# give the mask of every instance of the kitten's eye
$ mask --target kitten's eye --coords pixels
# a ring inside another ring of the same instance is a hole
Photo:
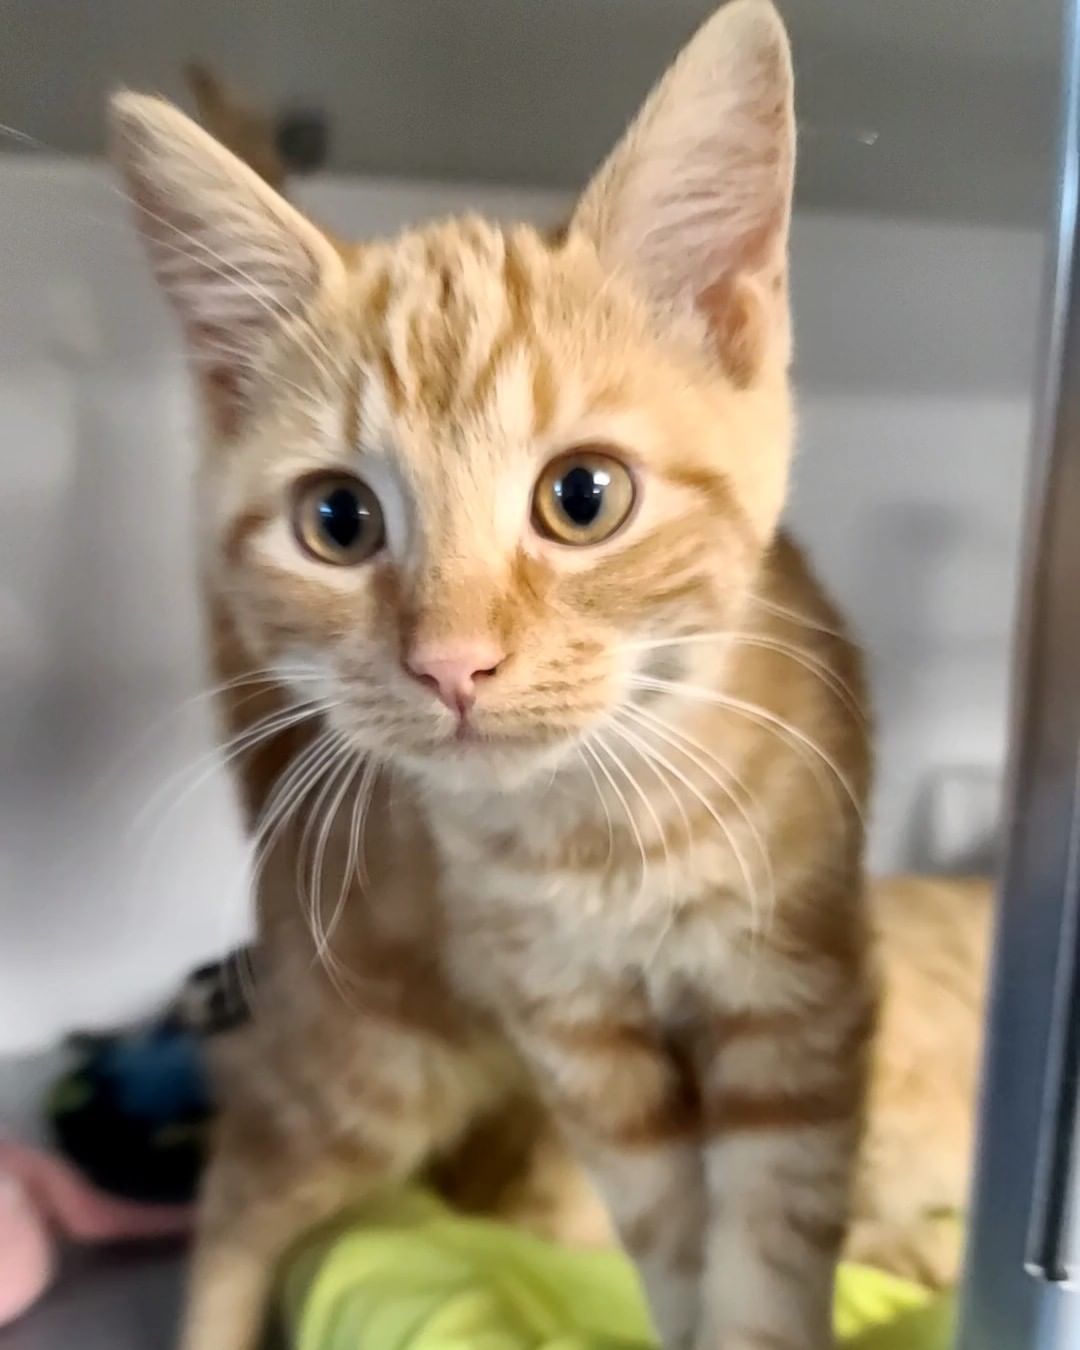
[[[384,540],[384,523],[379,501],[363,480],[344,475],[323,475],[299,484],[293,519],[296,536],[305,550],[320,561],[341,566],[359,564],[369,559],[382,547]]]
[[[610,537],[628,518],[634,503],[634,483],[628,468],[606,453],[582,450],[563,456],[549,464],[540,477],[534,494],[533,513],[534,524],[542,534],[561,543],[582,545],[595,544]]]

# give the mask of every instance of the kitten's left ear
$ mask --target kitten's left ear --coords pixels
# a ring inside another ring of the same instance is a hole
[[[694,306],[706,317],[720,360],[737,384],[749,383],[770,354],[787,363],[790,346],[786,288],[788,239],[795,156],[793,81],[788,36],[771,0],[729,0],[698,32],[647,101],[628,133],[587,189],[574,215],[573,227],[590,235],[603,256],[636,276],[656,308],[666,312]]]

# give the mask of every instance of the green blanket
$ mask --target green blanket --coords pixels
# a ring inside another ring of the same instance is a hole
[[[283,1310],[294,1350],[649,1350],[655,1344],[631,1264],[618,1253],[569,1251],[496,1223],[458,1217],[427,1194],[409,1192],[386,1198],[312,1240],[295,1254],[284,1275]],[[839,1274],[836,1304],[837,1334],[845,1350],[946,1350],[950,1342],[952,1300],[934,1299],[922,1288],[868,1268],[845,1264]]]

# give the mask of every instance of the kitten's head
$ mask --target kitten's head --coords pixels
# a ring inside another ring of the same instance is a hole
[[[732,625],[772,538],[785,493],[791,444],[786,257],[794,151],[791,69],[786,34],[769,0],[732,0],[705,25],[669,73],[558,234],[461,218],[356,247],[337,244],[180,113],[157,100],[123,94],[113,102],[115,145],[158,278],[181,318],[209,417],[201,505],[209,579],[255,666],[309,664],[321,670],[334,724],[357,745],[438,773],[489,775],[509,764],[526,773],[570,752],[634,693],[630,678],[654,652],[648,641]]]

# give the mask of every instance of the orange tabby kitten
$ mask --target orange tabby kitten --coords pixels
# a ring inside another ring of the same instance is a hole
[[[199,486],[203,581],[222,702],[257,860],[262,955],[257,1015],[232,1081],[206,1189],[184,1340],[185,1350],[251,1350],[276,1262],[296,1236],[352,1198],[417,1172],[503,1103],[536,1090],[589,1170],[641,1275],[663,1345],[711,1350],[802,1350],[829,1345],[832,1274],[844,1234],[874,1005],[867,969],[860,810],[870,777],[857,656],[793,545],[777,532],[792,445],[786,257],[795,143],[787,37],[769,0],[732,0],[695,37],[557,235],[462,218],[366,245],[338,246],[187,118],[156,100],[122,94],[113,104],[114,143],[159,280],[179,314],[199,376],[208,425]]]
[[[844,1253],[851,1258],[940,1289],[955,1286],[960,1274],[972,1160],[993,892],[987,879],[895,876],[871,884],[868,901],[881,958],[883,1009],[874,1038],[866,1124],[857,1167],[853,1213]],[[451,1201],[464,1208],[493,1215],[565,1244],[594,1248],[610,1245],[614,1237],[604,1207],[550,1122],[532,1101],[521,1097],[495,1115],[482,1118],[449,1155],[438,1158],[427,1175]],[[207,71],[195,85],[202,122],[222,143],[282,190],[283,172],[270,179],[264,167],[275,162],[271,118],[255,112],[235,115],[247,106],[236,93]]]

